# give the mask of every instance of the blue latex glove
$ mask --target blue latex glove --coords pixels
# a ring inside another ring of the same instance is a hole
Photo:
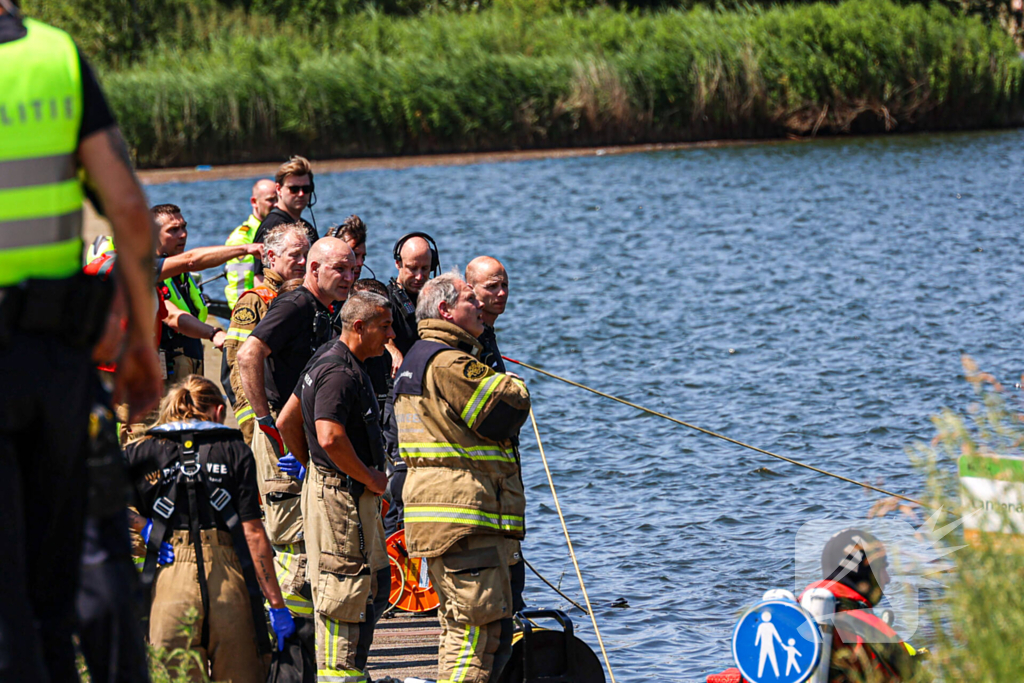
[[[308,469],[292,454],[290,453],[279,459],[278,463],[278,467],[282,472],[303,481]]]
[[[284,647],[284,641],[289,637],[295,633],[296,627],[293,619],[287,607],[269,609],[271,625],[278,639],[278,650],[282,651]]]
[[[169,542],[163,542],[158,550],[157,561],[157,565],[168,565],[173,563],[175,559],[173,547]],[[146,525],[141,533],[144,542],[148,545],[150,536],[152,531],[153,524],[153,520],[148,520]]]

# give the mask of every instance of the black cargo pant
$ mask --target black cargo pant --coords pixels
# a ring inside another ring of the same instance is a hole
[[[0,602],[0,683],[31,681],[39,683],[78,682],[72,636],[75,629],[75,598],[79,575],[86,489],[87,425],[92,402],[90,352],[86,349],[76,349],[48,335],[14,333],[0,348],[0,547],[3,553],[4,598]]]

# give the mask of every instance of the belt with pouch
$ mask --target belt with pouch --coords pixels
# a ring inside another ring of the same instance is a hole
[[[51,280],[41,279],[28,280],[11,287],[0,288],[0,346],[8,344],[13,336],[20,333],[29,334],[52,335],[74,348],[90,348],[97,342],[104,329],[107,315],[114,291],[113,283],[81,272],[67,278]]]

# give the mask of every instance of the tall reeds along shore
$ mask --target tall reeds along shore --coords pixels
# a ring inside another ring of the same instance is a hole
[[[701,7],[640,12],[597,7],[573,12],[500,4],[476,11],[434,11],[406,17],[367,11],[336,15],[330,23],[278,22],[239,11],[198,16],[164,28],[154,42],[141,46],[131,61],[96,56],[107,94],[141,167],[274,160],[299,151],[315,157],[382,155],[858,133],[985,128],[1019,125],[1024,115],[1021,60],[1011,38],[997,25],[954,13],[940,5],[900,5],[884,0],[850,0],[837,4],[808,4],[718,12]]]

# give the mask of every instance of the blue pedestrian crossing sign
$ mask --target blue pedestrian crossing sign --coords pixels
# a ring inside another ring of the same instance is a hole
[[[814,671],[822,652],[822,640],[819,628],[814,618],[797,604],[788,600],[769,600],[760,603],[748,611],[736,625],[733,636],[732,647],[734,660],[744,679],[752,683],[804,683]]]

